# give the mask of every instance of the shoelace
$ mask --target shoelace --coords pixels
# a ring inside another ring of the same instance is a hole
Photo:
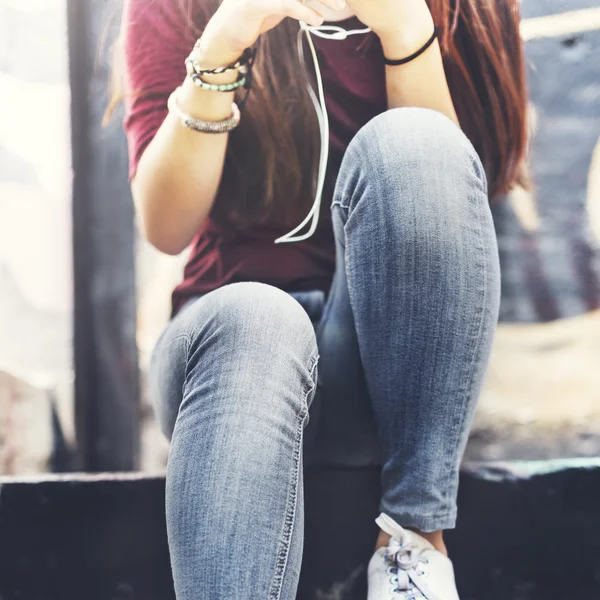
[[[397,585],[393,590],[394,595],[392,600],[396,599],[401,600],[427,600],[420,590],[415,586],[411,575],[416,574],[423,574],[416,571],[420,563],[427,564],[429,560],[420,553],[416,551],[416,545],[407,537],[400,539],[392,537],[389,542],[385,554],[385,560],[393,566],[388,569],[388,573],[392,575],[390,582]]]

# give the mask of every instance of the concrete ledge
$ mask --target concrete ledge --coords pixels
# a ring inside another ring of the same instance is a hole
[[[164,517],[164,479],[135,474],[60,475],[37,478],[0,478],[0,599],[5,600],[173,600]],[[459,526],[448,538],[456,566],[463,600],[596,600],[600,597],[600,460],[465,464],[461,481]],[[376,517],[379,492],[379,469],[348,470],[315,468],[306,470],[306,532],[302,580],[298,600],[365,600],[364,568],[376,531],[372,518]]]

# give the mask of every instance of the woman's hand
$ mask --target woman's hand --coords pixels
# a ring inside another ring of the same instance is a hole
[[[425,0],[347,0],[348,5],[354,12],[361,22],[368,26],[380,38],[385,50],[389,50],[389,58],[401,58],[419,49],[429,38],[433,31],[433,20]]]
[[[223,64],[223,60],[234,61],[240,56],[244,49],[252,46],[260,35],[275,27],[286,17],[304,21],[310,25],[317,26],[323,24],[323,17],[320,12],[303,4],[298,0],[224,0],[208,23],[201,37],[200,46],[195,51],[198,60],[209,68]],[[336,11],[340,9],[336,0],[319,0],[325,5]]]

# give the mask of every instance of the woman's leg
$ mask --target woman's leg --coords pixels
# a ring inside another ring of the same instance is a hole
[[[444,115],[421,107],[386,110],[360,129],[347,148],[338,177],[332,209],[338,240],[343,245],[345,273],[363,369],[383,452],[381,511],[403,526],[428,533],[455,527],[459,465],[486,370],[498,316],[500,293],[500,275],[497,244],[488,201],[485,174],[478,155],[462,131]]]
[[[257,600],[293,600],[296,594],[303,546],[302,441],[308,410],[314,394],[318,356],[314,329],[308,316],[299,303],[283,291],[261,283],[238,283],[224,286],[199,298],[174,318],[156,346],[151,365],[151,395],[160,424],[171,441],[166,490],[167,528],[177,600]]]

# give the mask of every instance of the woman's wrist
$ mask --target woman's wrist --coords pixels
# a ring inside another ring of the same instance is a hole
[[[235,63],[243,53],[244,49],[240,50],[225,41],[222,35],[214,34],[210,35],[205,31],[197,43],[191,54],[204,70],[229,65]]]
[[[234,97],[234,91],[217,91],[204,89],[196,85],[188,75],[183,83],[179,92],[179,105],[184,112],[199,120],[220,120],[228,117],[231,113],[231,107]],[[202,39],[200,44],[190,53],[201,69],[210,69],[227,66],[233,64],[240,58],[239,53],[232,51],[220,50]],[[202,80],[211,84],[232,84],[239,78],[239,69],[232,69],[219,73],[208,73],[202,75]]]
[[[421,10],[419,16],[416,15],[410,26],[392,29],[384,31],[376,32],[380,40],[384,54],[387,58],[394,59],[400,59],[411,55],[422,47],[431,37],[434,30],[434,23],[429,9],[425,6],[425,10]]]
[[[197,87],[189,77],[186,78],[179,91],[178,103],[182,111],[196,119],[210,121],[217,121],[222,120],[230,116],[232,111],[231,105],[234,100],[234,92],[220,92],[207,90]],[[231,80],[231,72],[217,74],[224,81],[214,83],[231,83],[223,78],[228,75]],[[237,71],[233,74],[234,80],[237,76]],[[215,74],[213,78],[218,77]]]

